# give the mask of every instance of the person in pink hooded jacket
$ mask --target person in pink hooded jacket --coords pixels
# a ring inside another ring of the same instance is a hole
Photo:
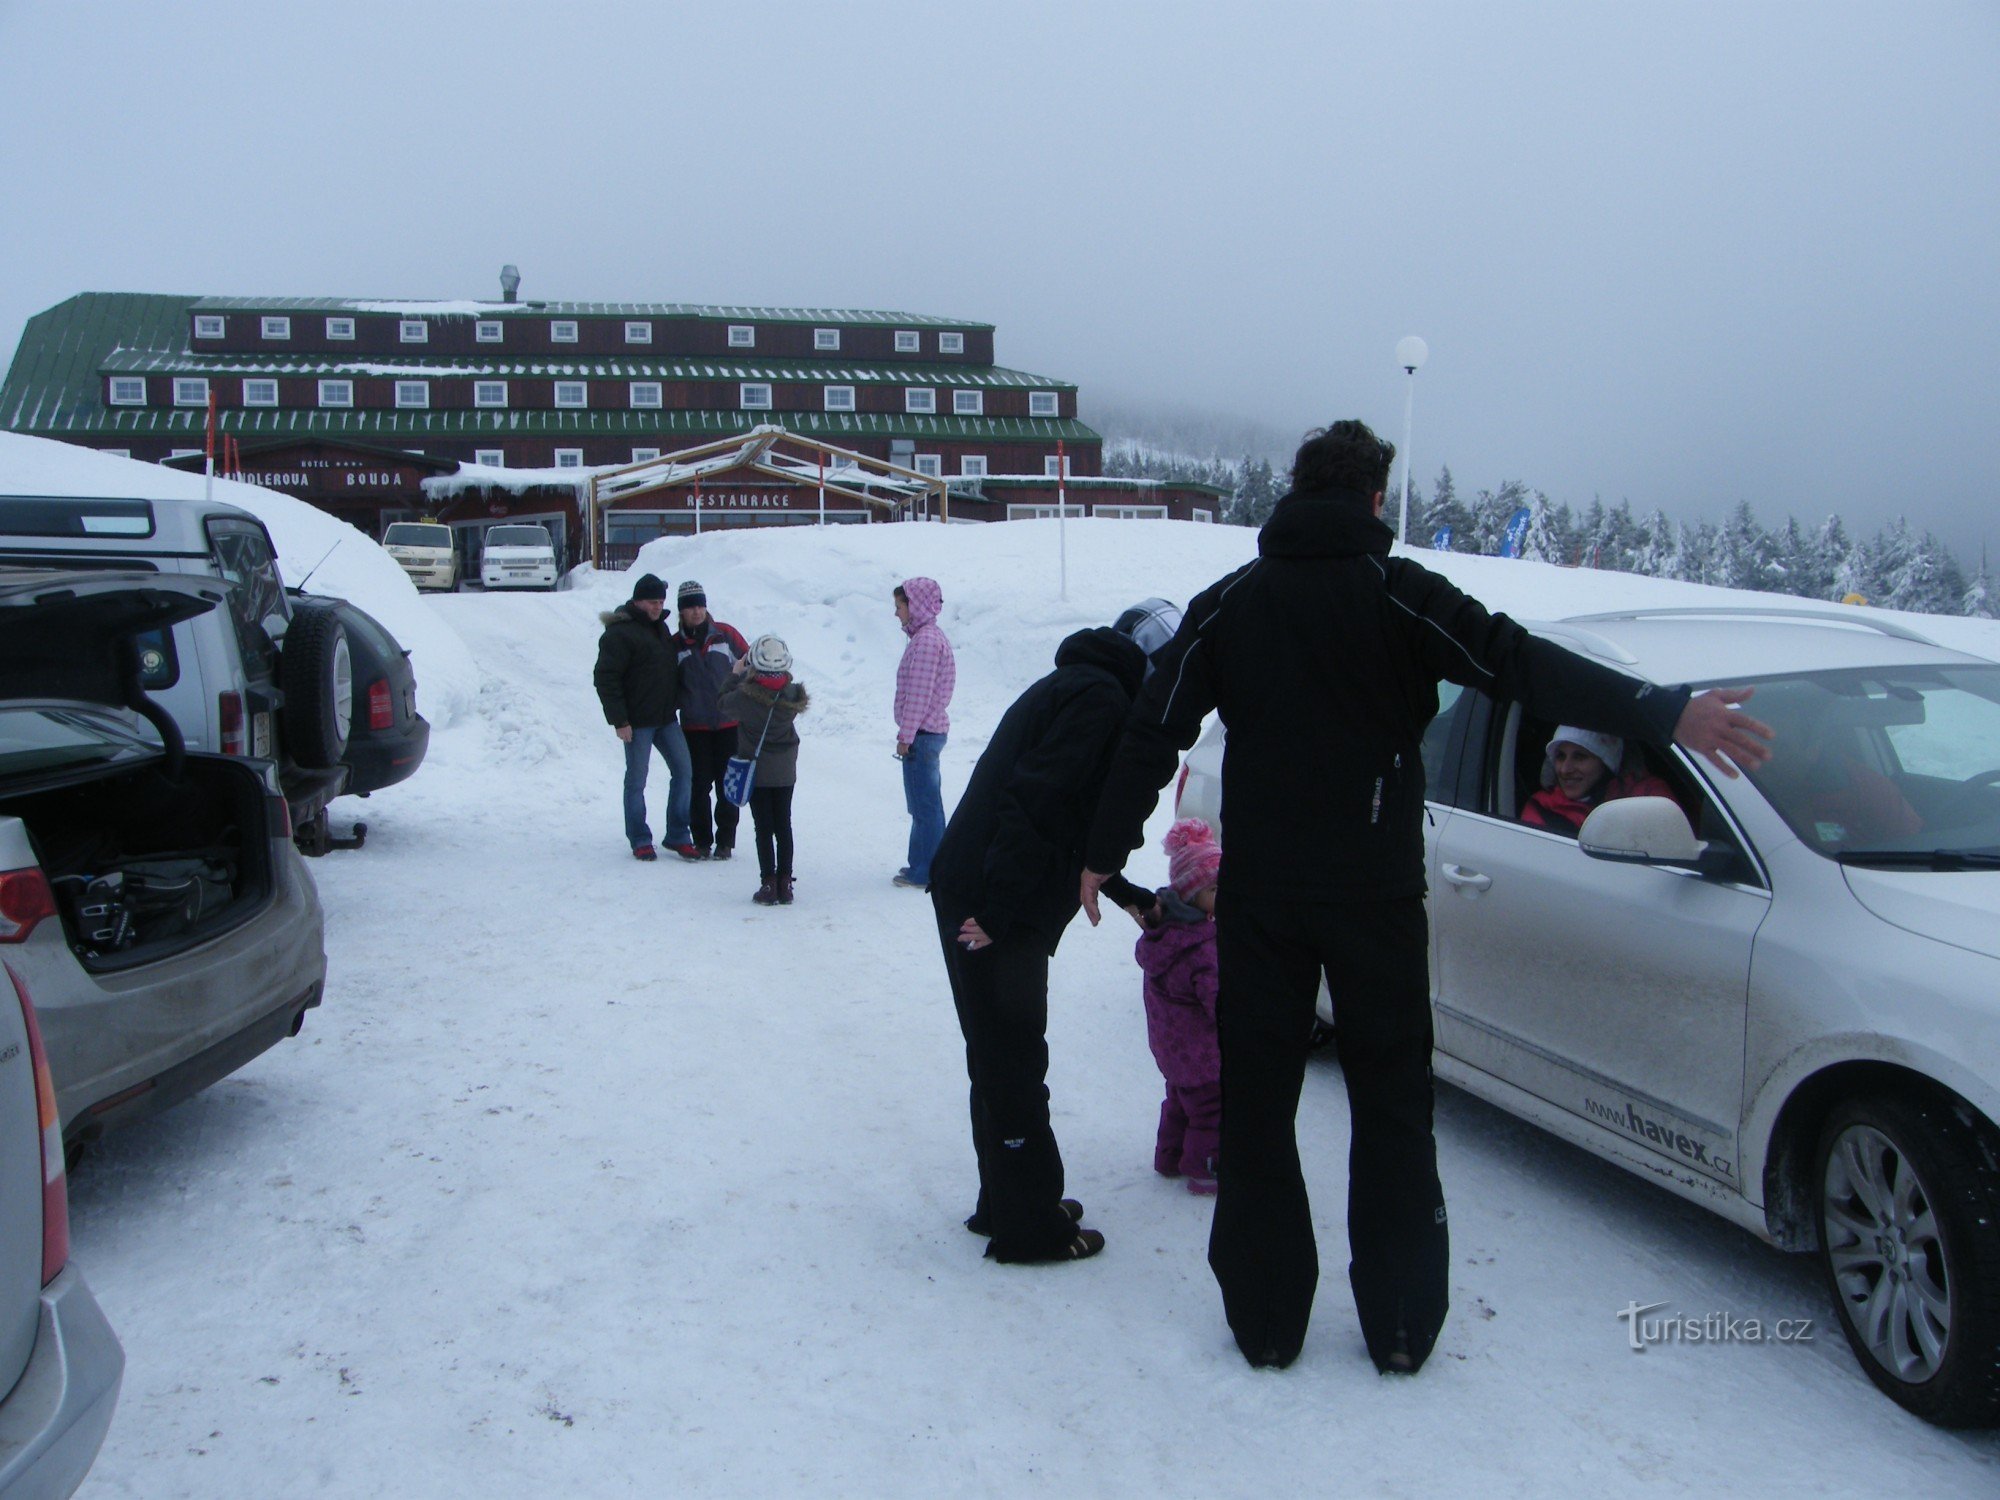
[[[949,641],[936,621],[942,607],[942,590],[936,581],[921,576],[908,579],[893,592],[897,618],[909,639],[898,666],[894,710],[897,726],[896,755],[901,762],[907,809],[912,820],[906,864],[893,878],[894,885],[924,889],[931,883],[931,862],[945,829],[939,762],[949,729],[948,707],[955,687],[955,661]]]
[[[1215,1194],[1221,1117],[1220,1055],[1216,1022],[1216,931],[1213,915],[1222,852],[1208,824],[1196,818],[1176,822],[1165,837],[1171,884],[1158,892],[1159,901],[1134,952],[1143,974],[1143,994],[1150,1046],[1166,1084],[1156,1140],[1154,1169],[1163,1176],[1183,1178],[1190,1193]]]

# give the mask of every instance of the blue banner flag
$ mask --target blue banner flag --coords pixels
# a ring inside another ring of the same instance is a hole
[[[1432,550],[1442,552],[1450,552],[1453,532],[1449,525],[1438,528],[1432,539]]]
[[[1510,558],[1520,558],[1531,517],[1528,507],[1521,507],[1513,514],[1505,530],[1502,556]]]

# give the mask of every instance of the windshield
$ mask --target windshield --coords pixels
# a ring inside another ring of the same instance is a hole
[[[2000,665],[1885,668],[1823,673],[1759,682],[1748,711],[1771,724],[1777,735],[1772,760],[1750,779],[1808,847],[1846,862],[1948,866],[2000,857]]]
[[[443,525],[412,523],[395,523],[388,527],[383,538],[384,544],[441,549],[448,549],[453,545],[450,528]]]
[[[158,743],[139,732],[80,711],[47,707],[8,706],[0,709],[0,784],[68,768],[107,763],[158,752]]]
[[[540,526],[517,526],[492,527],[486,535],[485,544],[490,547],[499,546],[519,546],[552,547],[552,540],[546,529]]]

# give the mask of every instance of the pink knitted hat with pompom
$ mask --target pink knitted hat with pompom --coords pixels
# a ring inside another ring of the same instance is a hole
[[[1169,857],[1170,882],[1175,894],[1184,901],[1190,901],[1202,891],[1216,883],[1222,858],[1222,851],[1209,824],[1199,819],[1185,819],[1175,822],[1164,837],[1163,846]]]

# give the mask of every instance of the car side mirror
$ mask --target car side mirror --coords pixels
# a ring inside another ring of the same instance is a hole
[[[1615,800],[1601,805],[1587,816],[1578,833],[1579,848],[1590,857],[1618,862],[1700,868],[1708,845],[1695,837],[1682,808],[1670,798],[1641,796]]]

